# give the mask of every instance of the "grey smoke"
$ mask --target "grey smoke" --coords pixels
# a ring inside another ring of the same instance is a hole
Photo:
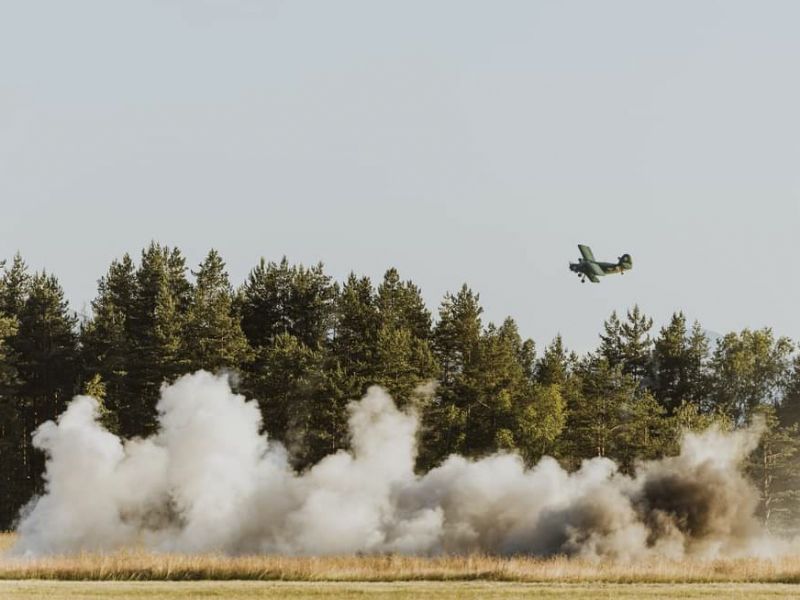
[[[569,474],[551,457],[527,469],[518,455],[502,453],[474,461],[455,455],[422,477],[415,474],[417,419],[413,413],[399,411],[386,393],[376,386],[348,408],[352,450],[330,455],[302,474],[292,470],[284,447],[260,434],[261,419],[257,404],[231,392],[227,378],[200,371],[163,388],[158,408],[159,433],[145,440],[121,440],[97,423],[97,401],[87,396],[76,397],[57,421],[44,423],[34,435],[34,444],[47,453],[45,493],[29,505],[18,526],[19,540],[12,552],[28,556],[111,550],[137,544],[159,551],[194,552],[315,554],[399,552],[426,555],[443,553],[558,554],[605,558],[762,556],[782,552],[782,545],[767,535],[754,516],[758,493],[740,472],[740,462],[757,444],[759,433],[753,429],[725,433],[715,430],[685,436],[680,455],[640,465],[634,477],[621,474],[613,462],[604,458],[587,459],[578,471]]]

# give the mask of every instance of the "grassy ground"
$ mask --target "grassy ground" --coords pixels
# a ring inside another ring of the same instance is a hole
[[[773,560],[746,559],[726,560],[641,561],[632,564],[575,560],[561,557],[541,559],[527,557],[459,556],[432,557],[378,556],[291,557],[265,555],[233,557],[214,555],[159,554],[133,549],[106,554],[89,554],[31,559],[0,557],[0,598],[25,597],[24,593],[51,580],[90,582],[125,582],[124,586],[112,588],[121,593],[136,593],[135,581],[178,582],[182,584],[165,588],[179,595],[184,592],[214,597],[216,586],[222,589],[227,581],[243,587],[235,592],[245,599],[249,590],[301,597],[324,596],[329,589],[341,594],[360,594],[358,583],[395,583],[384,590],[390,595],[403,598],[421,593],[447,599],[452,588],[468,593],[472,585],[495,586],[482,591],[480,596],[497,589],[500,598],[513,597],[517,590],[530,589],[523,586],[504,587],[496,584],[504,582],[548,585],[532,588],[556,598],[565,589],[581,598],[580,593],[597,594],[604,584],[628,584],[607,597],[613,597],[634,590],[639,597],[663,598],[672,587],[648,587],[643,584],[800,584],[800,555]],[[56,584],[63,595],[77,589],[75,598],[91,597],[92,590],[105,589],[82,582],[78,587]],[[271,586],[250,588],[243,583],[247,580],[265,582],[306,582],[313,585],[300,585],[296,588]],[[720,588],[687,585],[681,595],[687,597],[703,597],[707,589],[721,595]],[[793,588],[800,594],[800,588],[765,587],[758,588],[747,585],[740,589],[767,594]],[[0,536],[0,551],[10,547],[15,539],[12,535]],[[151,585],[140,588],[148,593],[162,588]],[[194,587],[186,582],[205,582]],[[326,582],[325,586],[314,586],[314,582]],[[334,581],[351,586],[336,587]],[[26,585],[25,580],[40,580]]]
[[[234,557],[213,556],[161,555],[139,552],[120,552],[107,555],[85,555],[27,560],[0,560],[0,580],[18,580],[29,579],[119,581],[143,580],[168,581],[218,580],[381,582],[429,581],[464,581],[570,583],[800,583],[800,558],[794,557],[771,561],[751,559],[710,561],[642,562],[631,564],[590,562],[564,559],[502,558],[483,556],[425,558],[392,556],[380,557],[325,557],[321,558],[268,556]]]
[[[273,582],[79,582],[0,581],[0,598],[11,600],[46,598],[53,600],[97,600],[104,598],[119,600],[171,600],[209,598],[225,598],[231,600],[270,599],[348,599],[389,598],[399,600],[422,598],[434,600],[477,599],[490,599],[507,600],[532,596],[547,600],[552,599],[627,598],[664,599],[737,598],[759,600],[764,599],[797,598],[796,586],[775,584],[681,584],[677,585],[655,584],[603,584],[590,586],[579,584],[525,584],[474,582],[445,583],[437,582],[393,583],[319,583]]]

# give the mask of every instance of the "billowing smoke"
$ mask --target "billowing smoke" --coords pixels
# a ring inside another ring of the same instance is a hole
[[[442,553],[561,554],[618,559],[653,557],[764,555],[777,549],[754,518],[758,494],[740,473],[739,463],[757,444],[758,432],[687,434],[679,456],[642,464],[632,478],[618,472],[615,463],[602,457],[586,461],[578,471],[568,474],[553,458],[545,458],[529,470],[515,454],[499,454],[475,461],[454,455],[424,476],[415,475],[417,418],[398,410],[387,394],[376,386],[348,408],[352,450],[336,452],[301,474],[291,468],[285,448],[261,435],[261,418],[257,404],[231,392],[227,378],[200,371],[164,388],[158,407],[160,431],[149,439],[124,441],[104,429],[97,421],[97,401],[85,396],[75,398],[57,423],[47,422],[36,431],[33,443],[47,453],[46,492],[26,509],[18,527],[19,541],[13,552],[31,555],[111,550],[134,544],[161,551],[312,554],[400,552],[426,555]]]

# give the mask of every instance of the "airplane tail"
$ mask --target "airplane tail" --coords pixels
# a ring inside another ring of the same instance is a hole
[[[624,269],[628,270],[632,268],[632,259],[631,255],[626,253],[619,257],[618,261],[618,265]]]

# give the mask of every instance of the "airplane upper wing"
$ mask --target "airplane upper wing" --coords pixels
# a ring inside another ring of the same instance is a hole
[[[578,247],[579,250],[585,260],[594,262],[595,259],[591,250],[588,246],[579,244]]]

